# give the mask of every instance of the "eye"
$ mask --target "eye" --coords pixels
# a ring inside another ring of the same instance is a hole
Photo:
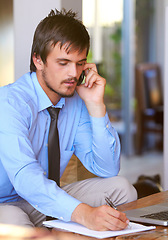
[[[84,66],[85,64],[85,62],[79,62],[78,61],[77,66]]]
[[[63,66],[67,65],[67,62],[59,62],[60,65]]]

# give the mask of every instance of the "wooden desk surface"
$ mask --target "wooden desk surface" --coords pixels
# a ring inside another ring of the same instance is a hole
[[[132,209],[144,207],[157,204],[157,203],[161,203],[167,201],[168,203],[168,191],[165,191],[158,193],[145,197],[129,203],[125,204],[122,205],[117,208],[121,211],[124,211]]]
[[[120,236],[115,237],[111,238],[108,238],[108,240],[131,240],[135,239],[142,240],[148,239],[149,240],[164,240],[168,239],[168,227],[157,226],[156,229],[144,232],[142,232],[131,234]],[[125,211],[131,209],[139,208],[151,205],[156,205],[154,204],[160,203],[164,201],[168,201],[168,191],[164,191],[156,194],[151,195],[141,199],[119,206],[118,209],[121,211]],[[61,232],[59,231],[53,230],[53,235],[54,235],[60,240],[94,240],[97,238],[88,237],[79,235],[79,234]]]
[[[168,203],[168,191],[163,191],[165,192],[162,192],[148,196],[126,204],[122,205],[119,207],[117,208],[121,211],[124,211],[132,209],[144,207],[157,204],[157,203],[161,203],[167,201]],[[124,240],[137,239],[141,239],[146,240],[144,239],[153,240],[164,240],[168,239],[168,227],[156,226],[156,229],[150,231],[133,234],[125,235],[116,237],[116,238],[113,239],[120,240]]]
[[[38,228],[27,230],[23,229],[19,229],[20,227],[13,228],[7,225],[8,226],[2,226],[0,223],[0,240],[55,240],[95,240],[96,238],[89,237],[80,235],[75,233],[59,231],[59,230],[54,229],[50,232],[45,229],[38,229]],[[138,239],[143,240],[164,240],[168,239],[168,227],[157,226],[156,229],[144,232],[142,232],[115,237],[111,238],[106,238],[109,240],[134,240]],[[168,201],[168,191],[167,191],[155,194],[149,196],[135,201],[130,203],[128,203],[118,207],[119,211],[126,211],[126,210],[138,208],[156,204],[164,201]],[[8,234],[4,235],[5,229],[6,228],[8,232]]]

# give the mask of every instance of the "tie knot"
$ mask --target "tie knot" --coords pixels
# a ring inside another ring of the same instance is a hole
[[[59,115],[60,108],[48,107],[50,108],[47,108],[48,111],[50,115],[52,120],[54,120],[58,118],[58,113]]]

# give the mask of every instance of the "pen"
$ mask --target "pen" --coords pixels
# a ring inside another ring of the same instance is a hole
[[[105,201],[106,201],[108,205],[116,210],[117,210],[117,208],[108,197],[105,197]]]

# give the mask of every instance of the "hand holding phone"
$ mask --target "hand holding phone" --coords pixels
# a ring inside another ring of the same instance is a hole
[[[90,115],[94,117],[104,117],[106,112],[106,110],[104,102],[104,92],[105,88],[106,80],[98,74],[97,69],[95,64],[91,63],[86,63],[83,69],[84,70],[81,75],[78,81],[76,90],[81,99],[85,102],[87,108]],[[80,85],[83,80],[84,76],[85,76],[84,84]]]

